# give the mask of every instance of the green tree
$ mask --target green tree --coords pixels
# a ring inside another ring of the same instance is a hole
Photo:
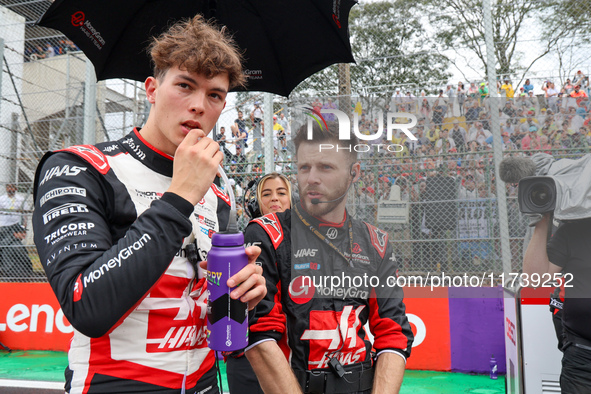
[[[447,58],[435,52],[429,43],[427,34],[419,16],[412,12],[411,7],[412,1],[405,0],[367,2],[353,7],[349,17],[349,26],[353,53],[357,63],[351,65],[351,85],[353,94],[366,95],[370,94],[385,99],[390,97],[395,86],[405,86],[415,93],[420,88],[437,86],[449,78]],[[312,76],[297,87],[292,96],[337,95],[339,78],[337,65],[333,65]]]
[[[398,0],[367,3],[352,9],[350,29],[353,52],[358,63],[351,66],[351,82],[353,91],[369,90],[373,86],[381,87],[386,86],[405,85],[419,88],[437,86],[447,81],[450,75],[447,71],[448,65],[448,59],[434,51],[434,46],[430,44],[420,16],[415,13],[410,6],[413,2],[405,0]]]
[[[551,52],[556,43],[569,32],[564,26],[559,26],[550,32],[543,22],[543,15],[550,10],[547,2],[536,0],[491,0],[494,53],[497,65],[497,74],[502,75],[513,75],[519,72],[527,72],[537,61]],[[435,38],[442,48],[451,49],[457,49],[457,53],[466,50],[476,56],[480,64],[473,68],[478,72],[484,71],[483,76],[487,71],[487,65],[485,39],[485,23],[483,11],[483,2],[479,0],[420,0],[413,9],[417,13],[428,15],[431,24],[435,32]],[[531,40],[537,37],[536,45],[528,46],[528,50],[536,51],[529,64],[521,64],[522,53],[518,52],[518,43],[523,40]]]

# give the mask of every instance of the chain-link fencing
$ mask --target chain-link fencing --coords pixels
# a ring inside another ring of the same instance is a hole
[[[320,110],[333,108],[357,114],[360,133],[373,136],[380,128],[380,118],[390,112],[414,114],[418,124],[410,129],[417,141],[396,130],[392,138],[371,142],[371,150],[358,152],[363,172],[348,196],[351,214],[389,232],[402,273],[503,271],[508,248],[511,271],[520,270],[527,223],[517,208],[517,185],[506,185],[498,192],[496,151],[502,157],[548,151],[556,157],[578,157],[588,152],[591,139],[589,121],[588,42],[590,1],[502,1],[493,3],[487,25],[482,2],[448,0],[441,2],[425,0],[417,2],[399,1],[363,2],[353,8],[350,18],[351,43],[357,64],[331,66],[302,82],[288,98],[274,96],[272,107],[265,106],[262,92],[244,92],[232,94],[216,128],[216,136],[225,152],[225,166],[241,205],[251,182],[264,173],[268,162],[295,181],[294,154],[290,141],[297,128],[295,120],[302,106]],[[34,246],[31,224],[32,186],[36,165],[45,152],[76,144],[118,139],[145,121],[149,110],[142,83],[125,80],[95,81],[93,71],[82,52],[61,33],[33,25],[49,6],[51,1],[2,0],[0,27],[4,57],[0,96],[0,184],[16,186],[16,197],[4,196],[0,206],[6,217],[20,216],[16,223],[28,230],[14,229],[8,220],[0,245],[2,252],[1,280],[42,280],[43,270]],[[485,43],[487,34],[492,35],[494,64],[490,69]],[[264,157],[264,138],[273,135],[273,155]],[[507,227],[500,222],[499,199],[506,202]],[[269,128],[262,119],[271,112],[278,117]],[[250,217],[239,208],[240,226],[245,227]],[[400,148],[376,150],[377,143]],[[492,68],[499,77],[491,86],[490,77]],[[500,140],[500,149],[493,149],[495,137]]]

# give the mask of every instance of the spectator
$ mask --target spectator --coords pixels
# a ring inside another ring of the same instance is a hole
[[[11,280],[26,280],[33,275],[33,267],[27,251],[22,242],[26,236],[26,228],[27,222],[25,214],[27,209],[24,196],[17,194],[17,188],[15,184],[11,183],[7,183],[5,187],[6,193],[0,197],[0,277]]]
[[[508,100],[504,102],[506,103],[505,104],[502,109],[503,113],[507,115],[510,118],[512,118],[516,116],[516,109],[512,102],[513,101]]]
[[[428,140],[424,135],[423,128],[421,127],[416,127],[414,131],[413,130],[413,134],[416,138],[416,140],[411,140],[409,139],[405,141],[407,147],[409,152],[411,155],[415,155],[421,146],[425,144]]]
[[[545,135],[540,137],[540,149],[544,151],[544,153],[551,154],[552,147],[547,136],[546,137]],[[567,139],[561,138],[563,146],[566,146],[563,144],[568,144],[569,149],[570,147],[570,138],[567,134],[563,134],[562,138],[563,137],[567,136],[566,137],[566,138]]]
[[[474,127],[470,128],[468,136],[468,141],[475,141],[481,146],[485,144],[486,139],[492,136],[489,130],[484,129],[481,122],[475,122]]]
[[[262,151],[262,144],[261,142],[263,133],[264,122],[263,121],[264,110],[261,107],[261,101],[255,101],[253,110],[251,111],[250,118],[252,123],[253,129],[253,148],[257,153]],[[318,111],[321,110],[319,106]]]
[[[476,185],[474,175],[469,174],[464,177],[463,181],[460,185],[458,196],[459,200],[474,199],[478,198],[478,193],[476,189]]]
[[[227,162],[234,163],[237,165],[237,173],[241,173],[245,172],[246,162],[246,158],[243,152],[241,144],[236,144],[235,149],[235,153],[230,152],[224,145],[223,151]]]
[[[574,90],[570,93],[570,97],[576,99],[576,104],[579,106],[586,106],[588,101],[588,96],[581,88],[581,86],[582,85],[578,84],[574,86]]]
[[[559,110],[554,116],[554,121],[555,121],[557,125],[562,125],[563,122],[568,120],[568,115],[566,109],[566,108],[561,106],[559,109]]]
[[[571,82],[570,78],[567,78],[565,84],[563,85],[563,89],[566,94],[566,95],[570,95],[570,94],[574,89],[574,87],[572,83]]]
[[[279,142],[280,147],[281,145],[281,150],[284,151],[287,149],[286,140],[286,135],[285,130],[282,125],[278,122],[278,118],[276,114],[273,117],[273,126],[274,140]]]
[[[503,151],[508,150],[517,150],[517,148],[513,141],[510,139],[510,135],[508,132],[504,132],[500,135],[502,135],[502,147]]]
[[[482,124],[484,129],[489,130],[490,130],[490,115],[484,108],[479,114],[479,120]]]
[[[506,123],[506,121],[510,119],[510,117],[506,114],[503,112],[502,108],[499,108],[499,122],[501,126]]]
[[[221,148],[225,147],[227,141],[226,138],[225,131],[225,127],[223,126],[221,126],[219,130],[219,134],[217,137],[217,141],[220,147]]]
[[[56,55],[54,47],[49,43],[50,42],[46,43],[45,56],[45,58],[50,58],[55,56]]]
[[[534,87],[532,83],[531,85],[530,79],[526,79],[524,85],[523,84],[524,92],[524,93],[529,94],[530,91],[533,91]]]
[[[476,98],[479,96],[479,92],[474,82],[472,82],[471,81],[470,86],[467,92],[467,96],[472,98]]]
[[[436,142],[435,147],[437,154],[446,154],[456,147],[455,141],[450,136],[449,138],[449,133],[447,129],[442,129],[440,133],[440,138]]]
[[[482,104],[484,103],[484,99],[488,96],[489,92],[489,90],[485,82],[482,82],[478,90],[478,93],[480,97],[480,103]]]
[[[510,137],[513,137],[515,133],[515,128],[511,120],[509,119],[508,118],[505,122],[505,124],[501,126],[501,132],[509,134]]]
[[[432,145],[433,144],[440,138],[440,130],[433,124],[431,124],[430,128],[428,131],[426,136]]]
[[[537,99],[534,95],[534,93],[533,91],[529,91],[527,98],[527,103],[530,103],[526,106],[534,108],[537,111],[539,108],[539,103]]]
[[[584,107],[580,107],[575,110],[575,114],[572,116],[570,125],[573,131],[578,131],[581,126],[583,126],[585,120],[586,114]]]
[[[479,115],[479,113],[481,109],[478,104],[478,98],[468,97],[465,103],[466,116],[466,120],[469,124],[470,123],[478,119]]]
[[[288,120],[286,116],[285,115],[285,111],[281,111],[279,115],[278,123],[284,128],[287,142],[290,138],[290,125]]]
[[[523,123],[526,122],[526,117],[525,117],[523,108],[518,108],[514,119],[514,123],[518,126],[519,126]]]
[[[532,142],[534,141],[536,142],[536,146],[538,145],[540,140],[540,136],[537,135],[537,128],[533,125],[532,128],[528,130],[527,134],[521,139],[521,149],[524,150],[528,150],[532,149]]]
[[[546,81],[542,88],[543,89],[545,93],[545,97],[549,108],[551,108],[553,112],[557,112],[558,110],[557,106],[558,98],[558,93],[559,93],[555,88],[554,84],[550,81]]]
[[[394,104],[397,112],[404,112],[404,97],[401,92],[400,88],[396,88],[395,93],[393,97]]]
[[[327,98],[327,102],[322,105],[322,109],[326,109],[333,110],[337,109],[337,105],[333,102],[332,98]],[[328,114],[323,114],[323,116],[327,122],[330,121],[335,121],[337,120],[336,115],[335,115],[331,113],[326,113]]]
[[[246,119],[243,118],[243,112],[239,110],[238,113],[238,117],[231,126],[232,135],[237,145],[240,144],[243,148],[247,148],[247,144],[248,134],[246,128]]]
[[[562,123],[562,128],[557,131],[562,134],[570,135],[574,133],[574,130],[570,127],[570,123],[568,120],[564,120]]]
[[[441,125],[445,116],[447,109],[447,105],[443,90],[439,90],[439,95],[435,100],[433,104],[433,110],[432,119],[433,123],[437,125]]]
[[[45,50],[40,46],[42,45],[36,45],[36,47],[31,56],[31,60],[33,60],[44,59],[46,56],[46,50]]]
[[[457,93],[456,91],[458,102],[459,110],[459,114],[460,116],[464,116],[464,104],[466,100],[466,97],[467,93],[465,88],[463,82],[460,81],[458,84]]]
[[[312,103],[313,112],[319,113],[321,111],[323,104],[320,99],[319,97],[314,97]]]
[[[430,106],[429,101],[427,97],[423,97],[421,101],[421,105],[420,112],[422,116],[428,119],[430,118]]]
[[[579,85],[583,88],[588,86],[588,78],[583,74],[581,70],[578,70],[574,77],[573,78],[573,84],[575,85]]]
[[[585,137],[586,131],[584,127],[580,127],[572,136],[571,147],[579,149],[580,150],[576,153],[586,153],[588,150],[589,146],[587,142]]]
[[[479,182],[477,186],[478,194],[478,198],[484,199],[487,198],[496,198],[496,197],[489,189],[484,182]]]
[[[537,119],[535,119],[531,113],[528,113],[527,118],[526,116],[526,121],[520,125],[521,131],[523,133],[525,133],[529,131],[532,126],[535,127],[536,132],[538,131],[539,127]]]
[[[467,135],[466,131],[463,127],[459,126],[459,121],[456,119],[454,119],[453,124],[451,131],[451,137],[455,143],[457,151],[461,153],[467,151]]]
[[[415,108],[416,97],[409,91],[407,91],[404,98],[404,112],[415,113],[416,113],[416,106]]]
[[[537,118],[538,120],[538,124],[542,125],[543,123],[544,125],[547,116],[547,112],[546,108],[541,108],[539,112],[539,114]]]
[[[512,85],[508,77],[505,77],[503,84],[501,86],[501,91],[504,91],[505,95],[505,97],[509,99],[513,99],[514,97],[514,90]]]
[[[452,86],[453,85],[447,85],[446,92],[445,90],[445,94],[447,97],[447,112],[445,113],[450,114],[447,116],[454,116],[454,108],[455,96],[455,92]]]

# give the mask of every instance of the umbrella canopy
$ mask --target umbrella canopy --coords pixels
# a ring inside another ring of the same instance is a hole
[[[219,25],[226,26],[244,53],[245,60],[244,67],[248,80],[247,91],[265,91],[287,96],[295,86],[312,74],[334,63],[354,61],[348,35],[348,14],[356,0],[56,0],[42,17],[38,23],[43,26],[60,30],[80,48],[94,64],[98,80],[114,78],[125,78],[142,81],[152,74],[152,65],[146,49],[151,37],[158,35],[175,22],[201,13],[207,19],[214,18]]]

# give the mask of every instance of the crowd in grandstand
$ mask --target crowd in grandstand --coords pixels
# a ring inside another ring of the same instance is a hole
[[[492,142],[490,100],[487,83],[471,83],[466,87],[460,82],[457,86],[447,85],[446,90],[440,89],[437,96],[429,96],[422,90],[417,98],[408,90],[404,94],[397,88],[390,103],[379,109],[385,118],[390,110],[415,114],[419,123],[411,131],[417,140],[413,140],[399,129],[390,142],[386,139],[385,132],[382,140],[372,141],[373,145],[396,146],[395,151],[372,149],[360,155],[369,167],[379,159],[380,167],[378,174],[391,182],[401,175],[417,181],[438,169],[444,168],[448,175],[459,176],[473,175],[479,184],[486,180],[482,168],[492,168]],[[542,87],[544,94],[534,95],[534,87],[528,78],[516,91],[507,77],[499,81],[497,88],[501,95],[498,114],[501,127],[502,147],[505,153],[529,155],[539,151],[559,156],[586,152],[591,144],[591,128],[589,115],[588,79],[580,70],[558,90],[551,81],[545,81]],[[227,137],[223,126],[220,139],[224,145],[228,137],[238,148],[235,154],[226,149],[226,163],[231,167],[233,163],[240,167],[238,172],[254,172],[251,167],[247,169],[243,163],[260,161],[262,152],[257,152],[247,161],[244,151],[247,146],[249,131],[253,126],[253,113],[248,120],[240,110],[238,116],[231,126],[232,135]],[[281,154],[287,147],[290,131],[285,111],[281,110],[273,119],[273,129],[275,144],[275,162],[288,161],[291,156]],[[378,134],[380,124],[387,125],[387,118],[381,121],[362,110],[359,117],[359,130],[365,134]],[[328,99],[323,103],[314,98],[312,107],[323,108],[338,108],[333,100]],[[286,170],[284,165],[275,168],[280,171]],[[396,119],[403,124],[406,119]]]
[[[70,40],[63,38],[65,39],[61,39],[56,43],[47,42],[43,44],[31,44],[26,46],[25,51],[24,58],[26,62],[34,60],[44,59],[49,58],[56,56],[65,54],[69,52],[73,52],[81,50]]]
[[[378,214],[378,203],[392,198],[410,202],[409,222],[404,225],[381,225],[390,230],[395,241],[414,240],[413,248],[405,247],[400,243],[397,249],[404,260],[416,260],[418,255],[433,254],[441,244],[421,240],[444,238],[436,222],[424,220],[429,198],[427,191],[430,178],[444,177],[453,180],[454,192],[446,198],[456,201],[481,201],[483,210],[489,218],[493,218],[494,200],[497,195],[493,159],[493,140],[489,88],[485,82],[454,85],[448,85],[430,97],[423,91],[414,96],[413,92],[397,89],[388,104],[371,112],[357,105],[359,131],[365,134],[377,134],[380,124],[387,125],[386,115],[389,111],[411,113],[417,116],[418,124],[410,130],[417,140],[399,131],[388,141],[384,130],[382,140],[365,141],[371,148],[361,150],[360,157],[364,173],[355,187],[354,211],[361,219],[374,222]],[[591,127],[589,114],[588,79],[579,72],[558,89],[551,81],[545,81],[539,94],[534,94],[534,85],[527,79],[519,88],[514,88],[509,79],[500,79],[497,88],[501,96],[498,109],[504,155],[530,155],[537,152],[545,152],[557,157],[576,156],[588,152],[591,145]],[[235,143],[237,148],[234,153],[225,146],[226,166],[236,185],[238,197],[243,193],[250,181],[263,174],[262,152],[243,153],[253,121],[240,113],[231,127],[231,135],[221,132],[224,142]],[[283,108],[275,117],[273,129],[275,143],[274,170],[292,176],[290,149],[285,150],[284,138],[289,139],[289,124]],[[507,185],[511,238],[523,237],[524,225],[515,200],[517,190],[515,185]],[[466,241],[468,259],[478,258],[487,259],[494,255],[490,241]],[[311,107],[321,108],[338,108],[337,100],[323,100],[313,99]],[[420,262],[444,260],[431,255],[421,257]],[[480,234],[472,238],[492,238],[493,233]],[[452,239],[458,237],[459,228],[454,227]],[[408,119],[401,118],[394,121],[404,124]],[[377,116],[379,110],[384,118],[381,123]],[[395,146],[394,151],[383,148],[387,146]]]

